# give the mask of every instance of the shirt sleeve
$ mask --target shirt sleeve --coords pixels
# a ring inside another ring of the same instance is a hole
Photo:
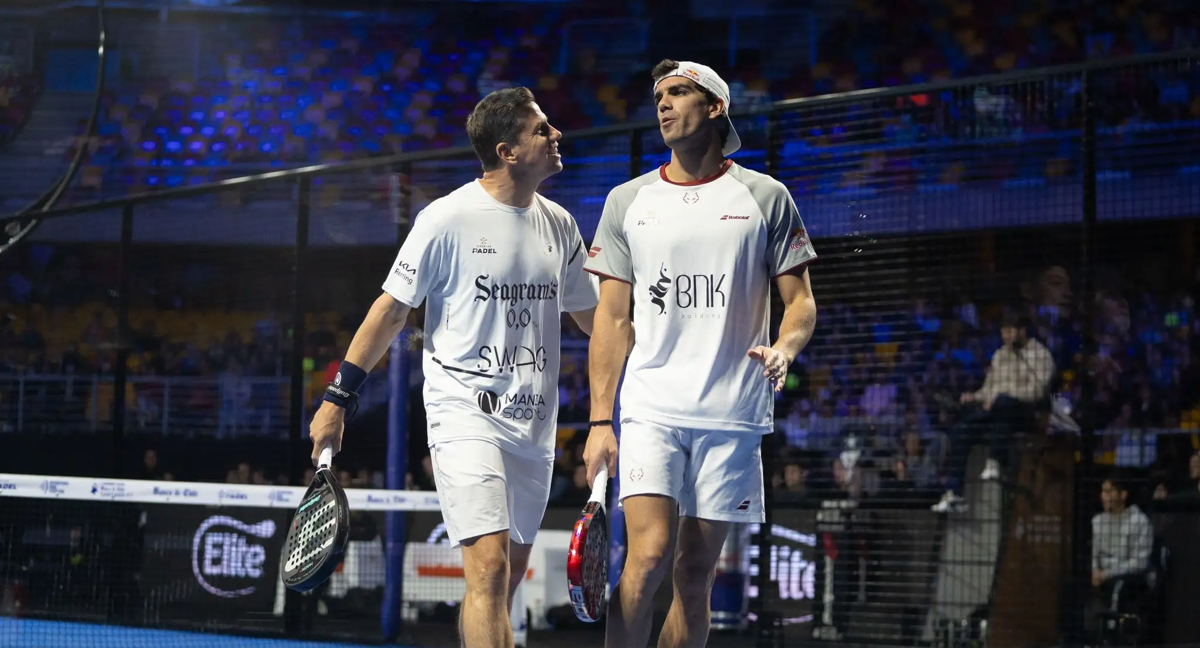
[[[625,186],[614,189],[609,194],[591,247],[588,252],[583,268],[590,273],[631,283],[633,279],[631,254],[624,228],[625,215],[631,201]]]
[[[562,310],[567,313],[587,310],[597,306],[599,295],[599,282],[597,277],[584,271],[584,262],[588,257],[587,248],[573,218],[568,218],[569,226],[569,236],[576,241],[568,250],[564,276],[562,281],[564,292],[562,299]]]
[[[768,223],[768,249],[767,254],[768,270],[772,276],[778,276],[813,261],[817,255],[792,197],[785,187],[780,183],[773,183],[773,187],[761,205]]]
[[[414,308],[419,307],[433,288],[444,282],[445,257],[444,232],[438,227],[434,216],[426,212],[418,216],[400,248],[395,261],[383,284],[383,290],[394,298]]]

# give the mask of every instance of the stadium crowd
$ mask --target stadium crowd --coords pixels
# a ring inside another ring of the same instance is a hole
[[[567,68],[559,56],[565,26],[580,17],[605,18],[613,12],[593,2],[577,8],[508,13],[486,21],[464,21],[447,14],[418,29],[335,21],[228,21],[206,28],[194,78],[125,75],[105,91],[97,133],[85,138],[82,118],[67,157],[83,146],[87,161],[72,195],[78,199],[204,182],[271,166],[290,166],[468,145],[461,125],[477,98],[494,85],[527,85],[563,131],[653,117],[644,65],[618,65],[598,54],[586,29],[576,29]],[[1129,1],[1089,5],[1081,21],[1078,6],[1068,11],[1033,0],[1000,9],[985,3],[862,0],[850,15],[824,17],[811,55],[784,66],[771,51],[744,47],[736,65],[729,72],[737,105],[883,86],[890,86],[1197,46],[1197,23],[1185,0],[1148,4]],[[895,106],[879,107],[879,132],[856,132],[837,122],[804,124],[782,153],[798,163],[832,146],[862,142],[905,144],[991,135],[1035,135],[1079,127],[1078,83],[1066,80],[981,88],[974,93],[917,94]],[[1100,126],[1122,127],[1200,119],[1200,78],[1194,70],[1163,65],[1149,75],[1127,72],[1100,81]],[[918,173],[929,178],[973,173],[950,153],[931,169],[910,167],[902,154],[862,160],[863,167],[884,166],[893,174]],[[1048,164],[1046,151],[1012,164],[997,163],[984,175],[1000,179],[1057,177],[1066,172],[1061,163]],[[630,24],[661,30],[665,3],[645,2],[631,8]],[[882,43],[903,45],[908,55],[896,58]],[[1047,148],[1051,159],[1070,159],[1069,151]],[[897,19],[909,15],[929,16],[923,21]]]
[[[104,94],[97,135],[77,138],[65,155],[86,148],[83,189],[124,192],[210,180],[256,167],[333,161],[467,144],[461,123],[480,95],[493,85],[526,84],[564,131],[647,117],[652,110],[643,67],[612,65],[594,52],[595,40],[579,34],[564,68],[558,56],[564,26],[579,18],[611,15],[599,2],[576,7],[511,13],[492,21],[463,21],[446,14],[415,30],[339,21],[272,21],[229,19],[207,27],[194,78],[147,77],[123,71]],[[891,302],[884,308],[822,302],[819,329],[776,404],[786,460],[776,479],[784,490],[803,490],[809,483],[831,483],[847,436],[863,445],[863,465],[930,492],[948,486],[952,419],[940,401],[980,388],[998,342],[1003,306],[960,297]],[[1036,0],[1022,0],[1002,11],[986,3],[860,0],[851,16],[822,18],[812,60],[781,66],[767,53],[744,47],[730,73],[736,97],[776,100],[1196,46],[1198,20],[1185,0],[1148,4],[1127,0],[1061,10]],[[802,116],[780,151],[790,168],[823,170],[782,179],[797,192],[816,192],[876,180],[900,187],[915,173],[942,183],[1068,175],[1073,139],[1036,145],[1036,135],[1078,128],[1077,83],[981,87],[973,94],[915,95],[881,111],[868,132],[851,129],[841,117]],[[132,316],[130,410],[139,431],[167,429],[228,437],[282,434],[287,402],[288,333],[276,310],[189,309],[190,293],[215,282],[198,269]],[[1196,351],[1200,334],[1190,298],[1129,290],[1101,297],[1099,419],[1104,429],[1099,458],[1113,464],[1155,462],[1125,430],[1200,427]],[[114,284],[115,263],[84,262],[35,245],[20,255],[4,254],[0,301],[7,315],[0,330],[0,373],[10,376],[109,374],[117,351],[114,309],[94,299]],[[1200,120],[1200,78],[1194,68],[1163,67],[1114,75],[1102,83],[1100,125],[1135,130],[1141,124]],[[1047,346],[1056,361],[1047,426],[1070,432],[1081,395],[1079,356],[1081,329],[1067,271],[1058,266],[1039,277],[1031,334]],[[11,378],[0,405],[8,432],[18,428],[16,398],[24,398],[22,416],[52,426],[74,417],[77,429],[106,422],[112,390],[88,381],[29,381],[19,396]],[[336,312],[311,317],[305,359],[311,403],[346,345],[352,324]],[[888,154],[880,145],[1021,134],[1030,136],[1022,156],[915,155],[902,147]],[[0,82],[0,144],[18,133],[39,94],[35,83],[21,79]],[[564,424],[585,420],[588,397],[585,362],[576,357],[564,364],[560,393]],[[563,430],[555,497],[578,491],[579,434]],[[670,3],[646,1],[630,10],[654,32],[669,21]],[[864,144],[877,151],[855,153],[855,169],[827,164],[828,157]],[[231,479],[269,479],[264,470],[231,468]],[[377,483],[374,467],[362,467],[355,484]],[[902,45],[908,55],[895,58],[880,44]],[[429,480],[416,468],[415,485]]]
[[[977,301],[968,295],[907,301],[899,296],[866,307],[836,302],[822,303],[817,335],[793,365],[786,388],[777,398],[775,442],[784,458],[774,479],[784,492],[835,483],[838,459],[851,438],[862,454],[855,473],[867,495],[903,483],[928,495],[950,486],[954,420],[945,403],[982,387],[994,352],[1001,347],[1000,319],[1015,310],[1028,317],[1032,336],[1047,348],[1054,363],[1041,430],[1056,433],[1078,432],[1082,330],[1079,302],[1067,268],[1050,264],[1027,276],[1018,305]],[[290,341],[277,313],[171,310],[149,311],[132,328],[128,406],[133,431],[151,438],[160,431],[225,438],[285,436]],[[1154,440],[1140,441],[1139,431],[1200,429],[1200,366],[1196,362],[1200,331],[1194,300],[1186,293],[1152,294],[1147,288],[1104,286],[1097,296],[1099,463],[1112,465],[1162,468],[1164,489],[1185,475],[1187,454],[1158,457]],[[19,396],[26,430],[81,429],[90,413],[107,422],[109,412],[101,384],[64,378],[111,374],[116,339],[114,311],[86,301],[72,307],[57,305],[53,296],[27,291],[27,284],[46,285],[73,263],[68,258],[46,263],[40,274],[11,272],[0,293],[8,313],[0,332],[0,374],[26,377],[25,393],[18,395],[10,378],[1,405],[9,431],[15,431]],[[582,493],[581,454],[584,434],[571,425],[586,421],[589,398],[583,335],[569,325],[560,382],[560,458],[556,465],[555,499],[569,499]],[[315,403],[349,340],[353,317],[331,314],[311,318],[306,355],[309,404]],[[232,466],[228,477],[246,484],[277,480],[267,467]],[[355,466],[348,482],[360,487],[380,483],[381,465]],[[413,460],[413,485],[431,488],[428,468]],[[30,387],[39,374],[64,377]],[[381,371],[371,382],[387,384]]]

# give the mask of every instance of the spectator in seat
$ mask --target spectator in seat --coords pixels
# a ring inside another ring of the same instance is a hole
[[[904,431],[901,437],[899,454],[894,458],[894,462],[899,462],[905,464],[902,473],[905,477],[900,477],[901,471],[893,467],[898,479],[906,479],[912,481],[914,488],[928,488],[933,486],[938,482],[937,466],[929,454],[917,430],[912,429]]]
[[[989,449],[989,455],[980,478],[984,480],[999,480],[1002,468],[996,450],[1003,443],[1009,451],[1015,450],[1014,435],[1027,430],[1033,425],[1037,407],[1046,397],[1056,366],[1048,348],[1030,334],[1032,323],[1029,317],[1011,313],[1004,315],[1000,328],[1002,345],[993,355],[982,387],[978,391],[962,393],[958,408],[959,420],[951,432],[951,465],[964,472],[974,443],[985,443]],[[961,510],[964,501],[960,493],[949,489],[933,510],[940,512]],[[961,490],[963,480],[960,476],[957,480]]]
[[[1103,481],[1101,489],[1103,511],[1092,518],[1092,595],[1087,619],[1089,634],[1095,636],[1099,628],[1100,616],[1105,613],[1129,614],[1137,611],[1141,598],[1147,590],[1147,578],[1153,546],[1153,532],[1150,520],[1137,505],[1129,503],[1130,490],[1128,482],[1114,475]]]
[[[1158,483],[1154,493],[1154,500],[1200,502],[1200,451],[1196,451],[1189,457],[1188,472],[1188,478],[1178,487],[1173,489],[1165,483]]]
[[[807,491],[808,472],[804,461],[799,451],[785,454],[782,467],[776,475],[774,481],[774,500],[778,503],[794,503],[803,501],[806,497]]]
[[[155,449],[150,448],[145,450],[143,456],[143,464],[140,475],[137,478],[147,480],[161,480],[163,477],[163,472],[158,464],[158,455]]]

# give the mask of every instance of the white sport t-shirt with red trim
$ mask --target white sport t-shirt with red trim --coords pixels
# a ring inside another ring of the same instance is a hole
[[[414,308],[427,301],[423,349],[424,397],[427,414],[429,445],[456,439],[480,439],[498,444],[502,449],[533,458],[553,458],[557,425],[561,314],[596,307],[599,281],[582,270],[587,253],[575,220],[559,205],[536,193],[530,208],[516,208],[496,201],[476,180],[431,203],[418,215],[383,286],[385,292]]]
[[[756,345],[769,345],[770,280],[817,257],[792,198],[781,182],[727,160],[718,176],[685,185],[666,180],[664,167],[621,185],[610,191],[585,267],[586,271],[632,284],[635,345],[628,361],[619,400],[622,417],[693,428],[767,434],[773,430],[772,387],[762,375],[762,365],[746,355]]]

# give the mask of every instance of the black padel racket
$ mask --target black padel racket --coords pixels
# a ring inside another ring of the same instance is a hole
[[[606,607],[606,590],[608,582],[608,531],[605,504],[608,476],[607,466],[603,466],[595,478],[591,496],[574,527],[569,546],[567,570],[569,594],[576,616],[584,622],[594,622],[600,619]]]
[[[280,575],[285,586],[295,591],[306,592],[316,588],[329,578],[342,561],[349,534],[349,509],[344,491],[330,469],[332,449],[326,446],[319,456],[318,469],[290,524],[280,560]]]

